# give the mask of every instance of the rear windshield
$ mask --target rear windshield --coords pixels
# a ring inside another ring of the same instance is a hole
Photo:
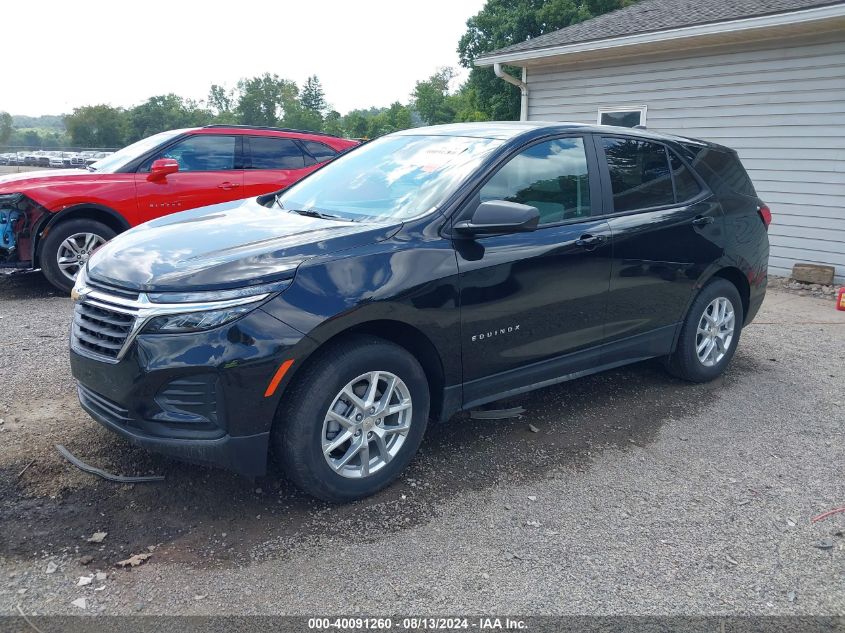
[[[693,168],[707,180],[711,181],[711,174],[717,176],[721,183],[736,193],[749,196],[756,197],[756,193],[749,176],[735,153],[708,147],[704,148],[693,148],[686,146],[698,152],[693,161]]]

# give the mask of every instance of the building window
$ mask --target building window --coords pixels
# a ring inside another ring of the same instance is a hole
[[[645,127],[646,123],[647,105],[638,106],[600,107],[598,110],[597,123],[600,125],[607,125],[632,128],[639,125]]]

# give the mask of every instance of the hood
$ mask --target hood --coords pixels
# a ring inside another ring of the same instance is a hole
[[[88,275],[91,280],[139,291],[172,291],[220,289],[271,282],[291,277],[299,264],[309,258],[376,242],[387,238],[399,228],[399,222],[390,225],[329,220],[302,216],[259,204],[254,198],[168,215],[139,226],[118,236],[96,251],[88,262]]]
[[[81,169],[57,169],[53,170],[38,170],[8,174],[0,176],[0,193],[7,193],[18,192],[35,187],[45,185],[54,185],[68,181],[77,182],[81,179],[96,179],[100,174]]]

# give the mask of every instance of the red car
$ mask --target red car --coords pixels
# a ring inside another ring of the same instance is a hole
[[[38,171],[0,176],[0,268],[41,269],[51,284],[69,292],[79,269],[93,250],[122,231],[163,215],[203,206],[256,196],[286,188],[338,154],[355,146],[358,142],[318,133],[276,128],[229,125],[212,125],[206,127],[163,132],[137,142],[95,163],[84,170]]]

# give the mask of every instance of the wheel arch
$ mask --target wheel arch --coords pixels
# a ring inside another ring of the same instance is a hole
[[[444,415],[445,372],[442,357],[429,337],[419,329],[404,322],[390,319],[374,319],[353,324],[332,334],[319,342],[292,374],[290,381],[295,381],[299,375],[320,352],[346,337],[357,334],[363,334],[391,342],[406,350],[420,363],[428,381],[430,396],[430,418],[438,420]]]
[[[744,323],[746,322],[749,314],[751,288],[747,277],[737,268],[733,266],[728,266],[719,269],[713,273],[708,281],[717,278],[723,278],[730,282],[736,287],[742,302]]]
[[[34,258],[36,262],[40,259],[43,242],[50,230],[62,222],[70,220],[87,219],[103,223],[118,234],[130,228],[129,223],[116,211],[106,206],[94,203],[83,203],[63,209],[50,215],[36,233],[36,238],[34,246]]]

